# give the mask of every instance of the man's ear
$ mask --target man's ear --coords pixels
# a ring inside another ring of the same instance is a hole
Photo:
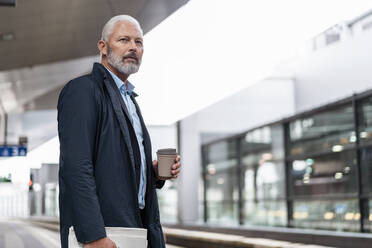
[[[101,54],[101,55],[105,55],[106,57],[107,53],[107,45],[105,41],[103,40],[99,40],[97,44],[97,46]]]

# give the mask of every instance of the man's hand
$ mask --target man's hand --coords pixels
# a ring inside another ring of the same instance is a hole
[[[170,178],[159,177],[158,172],[158,164],[157,160],[155,160],[153,161],[153,165],[155,172],[156,175],[158,179],[162,180],[173,179],[177,178],[179,176],[180,170],[181,165],[180,160],[181,159],[179,155],[178,154],[175,160],[175,162],[171,167],[171,173],[172,177]]]
[[[83,245],[85,246],[82,247],[87,248],[117,248],[116,244],[111,240],[109,238],[105,237],[89,243]]]

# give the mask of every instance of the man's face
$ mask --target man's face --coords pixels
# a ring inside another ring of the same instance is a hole
[[[137,29],[135,25],[127,21],[120,21],[115,24],[113,32],[109,38],[107,42],[107,60],[110,65],[120,72],[124,74],[129,75],[137,72],[139,69],[141,63],[143,51],[143,39],[140,31]]]

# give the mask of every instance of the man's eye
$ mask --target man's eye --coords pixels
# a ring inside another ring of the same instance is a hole
[[[143,44],[141,40],[137,40],[136,43],[142,45]]]
[[[121,38],[120,41],[126,41],[124,42],[128,41],[128,38]]]

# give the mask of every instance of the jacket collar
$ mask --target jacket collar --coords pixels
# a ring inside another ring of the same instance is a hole
[[[108,70],[100,63],[96,63],[98,62],[94,63],[92,71],[93,76],[100,81],[104,81],[106,79],[110,80],[114,82],[114,81]],[[137,93],[133,91],[132,94],[135,97],[139,96],[138,95]]]

